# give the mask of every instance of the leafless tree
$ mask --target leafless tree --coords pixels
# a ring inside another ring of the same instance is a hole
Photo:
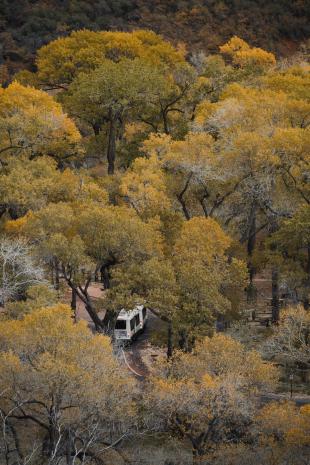
[[[35,262],[31,254],[31,249],[23,240],[14,240],[4,237],[0,239],[0,303],[3,307],[7,301],[15,298],[23,292],[27,287],[44,282],[44,274],[42,268],[37,264]]]
[[[297,364],[301,364],[310,369],[310,318],[309,314],[301,305],[295,308],[293,307],[284,311],[279,324],[274,330],[274,334],[266,342],[264,349],[269,353],[273,355],[279,355],[284,356],[287,360]]]

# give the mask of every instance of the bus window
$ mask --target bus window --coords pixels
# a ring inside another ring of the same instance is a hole
[[[140,322],[140,318],[138,313],[135,317],[136,326],[139,326]]]
[[[135,327],[135,320],[133,317],[130,321],[130,325],[131,331],[133,331]]]
[[[146,309],[147,308],[143,307],[142,311],[143,321],[146,317]]]
[[[115,329],[122,330],[126,330],[126,320],[117,320],[116,322]]]

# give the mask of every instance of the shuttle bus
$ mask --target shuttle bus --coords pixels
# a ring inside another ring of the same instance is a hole
[[[132,310],[128,310],[122,309],[119,314],[116,323],[115,327],[114,334],[116,341],[120,341],[129,342],[135,339],[139,333],[143,331],[145,327],[147,319],[147,309],[142,305],[138,305]]]

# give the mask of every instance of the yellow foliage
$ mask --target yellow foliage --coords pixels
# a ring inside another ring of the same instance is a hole
[[[42,47],[38,52],[36,63],[38,68],[37,78],[40,82],[57,85],[64,85],[70,83],[77,74],[81,72],[89,71],[97,67],[106,60],[111,60],[116,62],[123,58],[132,59],[137,58],[141,58],[153,65],[160,66],[168,66],[173,67],[176,63],[184,62],[184,55],[182,51],[176,49],[168,42],[164,41],[162,37],[151,31],[143,30],[139,30],[131,32],[117,32],[105,31],[97,32],[86,30],[82,30],[71,33],[68,37],[56,39],[47,45]]]
[[[52,156],[59,160],[63,157],[75,156],[81,153],[79,145],[81,138],[80,134],[74,123],[63,111],[60,104],[55,102],[53,98],[45,92],[29,87],[25,87],[17,82],[14,82],[6,88],[0,88],[0,150],[6,155],[22,154],[32,158],[43,154]]]
[[[224,54],[231,55],[231,56],[235,54],[236,52],[241,51],[245,51],[250,50],[250,46],[242,39],[236,36],[233,36],[228,42],[220,47],[220,52]]]
[[[310,429],[310,410],[308,405],[299,408],[292,402],[285,402],[281,403],[271,403],[264,407],[259,415],[258,414],[257,420],[263,431],[268,435],[272,434],[277,438],[281,437],[281,439],[292,446],[305,446],[309,445]]]
[[[261,78],[263,85],[267,88],[273,90],[277,92],[284,92],[294,98],[302,100],[309,103],[310,101],[310,70],[302,68],[289,68],[282,72],[277,71],[271,72]]]
[[[22,320],[0,322],[0,344],[1,348],[0,363],[1,378],[0,383],[1,392],[9,393],[8,398],[18,395],[20,400],[28,400],[30,386],[32,398],[37,401],[23,407],[32,416],[48,417],[48,409],[43,409],[38,413],[40,402],[57,411],[58,418],[68,422],[72,413],[76,422],[82,414],[85,422],[91,410],[95,415],[98,405],[108,420],[134,414],[130,392],[134,387],[134,381],[128,377],[113,355],[110,339],[106,336],[92,334],[85,321],[73,323],[71,308],[60,304],[52,307],[39,309],[25,316]]]
[[[251,48],[245,41],[241,39],[234,35],[227,43],[220,47],[220,53],[230,56],[234,64],[242,68],[249,67],[253,68],[258,67],[265,68],[274,65],[276,62],[275,56],[271,53],[259,48]]]
[[[231,239],[226,235],[218,223],[212,218],[195,217],[184,223],[180,235],[173,250],[177,261],[179,257],[182,261],[185,253],[187,257],[187,261],[191,261],[202,262],[206,265],[224,255],[226,251],[231,243]]]
[[[121,193],[136,210],[140,214],[147,217],[156,215],[166,210],[170,207],[170,202],[167,196],[164,174],[157,158],[154,154],[149,159],[137,158],[134,162],[131,167],[122,178],[120,186]]]

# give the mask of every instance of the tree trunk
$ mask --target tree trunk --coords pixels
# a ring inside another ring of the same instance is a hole
[[[58,433],[56,427],[57,422],[55,418],[55,411],[54,413],[53,408],[52,406],[50,410],[49,423],[49,437],[47,447],[48,456],[51,458],[55,452],[55,448],[57,447],[57,435]]]
[[[180,330],[179,333],[180,336],[179,341],[179,346],[182,351],[184,351],[186,350],[187,342],[187,335],[185,330]]]
[[[100,124],[96,123],[95,123],[92,125],[95,136],[98,136],[100,133],[101,128]]]
[[[77,286],[64,272],[64,276],[68,285],[75,294],[75,298],[79,297],[82,302],[84,303],[86,311],[87,311],[95,326],[96,331],[102,331],[104,328],[103,324],[96,311],[92,304],[91,299],[87,291],[86,285],[84,290],[79,286]]]
[[[112,334],[112,333],[114,330],[118,314],[115,311],[111,310],[107,310],[103,319],[101,323],[102,323],[102,327],[104,328],[104,332],[107,334]]]
[[[169,127],[168,119],[168,115],[167,111],[163,110],[162,109],[162,114],[164,129],[165,134],[169,135],[170,134]]]
[[[76,317],[77,301],[77,296],[76,291],[75,289],[71,289],[71,309],[73,310],[74,314],[74,319],[76,322]]]
[[[101,274],[101,281],[103,284],[105,289],[109,289],[110,287],[110,282],[109,265],[103,265],[100,270]]]
[[[177,197],[182,207],[182,210],[186,220],[190,220],[190,214],[187,208],[184,198],[184,196],[189,186],[193,173],[190,173],[190,174],[187,179],[183,189],[182,190],[178,195],[177,193]]]
[[[252,258],[253,253],[255,248],[256,240],[256,212],[257,208],[255,204],[254,204],[251,209],[249,223],[250,221],[247,244],[248,261],[248,265],[249,277],[250,283],[247,289],[247,301],[255,301],[256,290],[253,282],[255,275],[256,270],[253,265]]]
[[[55,259],[55,284],[54,286],[56,290],[59,290],[60,286],[59,269],[59,264],[57,259]]]
[[[67,434],[66,453],[66,465],[73,465],[73,457],[72,453],[73,449],[72,438],[72,434],[70,428],[68,428]]]
[[[115,118],[111,115],[110,122],[109,130],[108,147],[107,152],[108,170],[108,174],[113,176],[115,167],[116,145],[116,122]]]
[[[310,306],[309,298],[310,290],[310,244],[308,244],[307,249],[307,262],[306,266],[307,280],[305,288],[305,292],[306,294],[303,300],[303,305],[305,309],[305,310],[309,310]]]
[[[167,357],[168,359],[172,357],[173,351],[173,330],[172,323],[171,320],[168,324],[167,339]]]
[[[85,302],[85,307],[95,326],[96,331],[99,331],[104,329],[104,327],[103,322],[102,322],[97,314],[97,313],[90,302],[89,300],[86,304]]]
[[[272,303],[271,301],[272,309],[272,323],[277,324],[279,320],[280,303],[279,296],[279,273],[277,269],[273,269],[272,272]]]
[[[248,256],[251,257],[254,251],[256,240],[256,212],[257,208],[256,205],[253,205],[251,210],[250,217],[250,221],[247,245],[247,248]]]

